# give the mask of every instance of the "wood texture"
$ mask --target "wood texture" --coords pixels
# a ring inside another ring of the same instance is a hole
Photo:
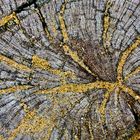
[[[93,140],[140,140],[140,0],[46,0],[0,0],[0,140]]]

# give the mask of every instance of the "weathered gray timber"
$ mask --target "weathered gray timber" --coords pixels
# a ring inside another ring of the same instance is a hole
[[[136,140],[140,139],[140,47],[140,0],[0,0],[0,140],[93,140],[126,140],[130,139]]]

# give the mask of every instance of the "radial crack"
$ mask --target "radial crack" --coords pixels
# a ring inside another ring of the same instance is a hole
[[[105,10],[103,21],[103,37],[102,35],[103,39],[103,45],[105,49],[109,49],[107,48],[111,46],[110,45],[111,38],[109,33],[108,30],[110,26],[110,19],[109,10],[112,4],[109,0],[106,5]]]
[[[123,52],[121,57],[120,58],[117,69],[118,77],[117,75],[117,80],[121,82],[123,81],[123,68],[126,61],[131,52],[139,46],[140,42],[140,37],[138,36],[134,43]]]
[[[28,66],[21,64],[20,64],[13,60],[1,54],[0,55],[0,62],[4,62],[5,63],[11,67],[15,69],[16,69],[27,72],[31,72],[32,71],[31,68],[28,67]]]
[[[26,85],[22,85],[20,86],[14,86],[9,88],[3,89],[0,90],[0,94],[7,94],[12,93],[18,91],[25,90],[31,88],[33,86]]]
[[[127,80],[131,77],[134,76],[140,72],[140,67],[135,68],[131,73],[130,73],[125,76],[125,80]]]

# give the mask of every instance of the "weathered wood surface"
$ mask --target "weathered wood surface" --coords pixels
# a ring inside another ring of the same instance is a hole
[[[0,140],[64,140],[115,140],[140,139],[139,131],[140,119],[140,0],[59,0],[0,0]]]

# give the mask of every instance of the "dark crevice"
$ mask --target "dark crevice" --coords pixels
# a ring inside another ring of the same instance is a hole
[[[135,119],[136,123],[136,127],[137,129],[140,124],[140,119],[136,113],[135,114],[134,110],[131,110]]]
[[[50,33],[48,29],[48,26],[42,13],[40,9],[40,8],[36,2],[34,2],[34,7],[39,11],[37,13],[42,24],[43,29],[46,34],[46,30],[47,28],[49,35]],[[47,35],[47,37],[48,37],[48,36]]]
[[[27,2],[22,4],[21,6],[17,7],[17,9],[13,12],[17,13],[21,13],[19,12],[24,11],[24,9],[30,6],[35,3],[36,3],[37,0],[30,0]]]

